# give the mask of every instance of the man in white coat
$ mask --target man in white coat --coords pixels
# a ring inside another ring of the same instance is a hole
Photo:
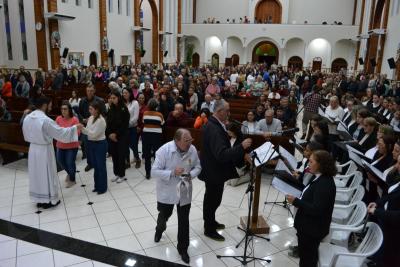
[[[196,148],[192,144],[193,140],[189,131],[185,129],[178,129],[174,136],[174,140],[164,144],[156,153],[156,157],[151,172],[152,177],[156,177],[157,199],[157,208],[159,212],[158,216],[155,236],[153,241],[159,242],[163,233],[166,229],[166,224],[173,211],[174,205],[177,205],[178,223],[178,240],[177,249],[182,258],[185,263],[189,263],[189,257],[187,251],[189,244],[189,213],[191,205],[192,195],[192,179],[198,176],[201,170],[200,162]]]
[[[25,141],[30,143],[28,158],[29,187],[30,196],[33,202],[37,203],[37,207],[48,208],[56,206],[60,203],[58,195],[59,184],[53,144],[53,139],[66,143],[78,141],[78,130],[82,130],[82,125],[78,125],[68,128],[62,128],[46,115],[51,106],[51,102],[47,97],[42,97],[37,100],[36,106],[36,110],[27,115],[23,121],[23,133]]]

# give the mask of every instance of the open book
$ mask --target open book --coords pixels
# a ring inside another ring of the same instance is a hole
[[[279,156],[277,152],[276,152],[272,143],[270,142],[265,142],[264,144],[257,148],[252,151],[255,152],[258,157],[259,158],[255,160],[255,166],[257,167],[266,163],[266,162]]]
[[[386,182],[386,175],[371,164],[367,162],[364,160],[362,160],[362,163],[365,168],[372,174],[377,178],[378,178],[383,181]]]

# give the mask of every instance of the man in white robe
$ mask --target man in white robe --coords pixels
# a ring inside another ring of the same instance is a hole
[[[49,208],[58,205],[60,202],[58,194],[59,184],[53,144],[53,139],[66,143],[78,141],[78,130],[81,130],[82,125],[78,125],[68,128],[63,128],[59,126],[51,119],[45,113],[52,104],[48,98],[43,97],[38,99],[36,107],[38,108],[26,116],[23,122],[23,132],[25,141],[30,143],[28,158],[28,170],[30,183],[29,190],[32,201],[36,203],[38,207]]]

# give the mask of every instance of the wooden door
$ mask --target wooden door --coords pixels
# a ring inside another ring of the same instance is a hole
[[[194,53],[192,56],[192,66],[195,67],[199,67],[200,59],[199,55],[198,53]]]
[[[232,56],[232,65],[235,66],[239,65],[240,58],[239,55],[235,54],[233,55]]]
[[[347,67],[348,65],[346,60],[342,58],[339,58],[335,59],[332,63],[331,68],[331,72],[338,73],[342,68],[347,69]]]
[[[256,6],[255,11],[255,16],[257,20],[261,23],[267,23],[280,24],[281,22],[282,12],[282,8],[278,0],[260,0]]]
[[[316,70],[320,71],[322,66],[322,59],[318,58],[315,58],[313,61],[312,67],[312,71],[318,71]]]

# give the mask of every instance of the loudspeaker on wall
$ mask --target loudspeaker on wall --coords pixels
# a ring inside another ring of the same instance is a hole
[[[387,60],[389,65],[390,69],[396,69],[396,63],[393,57],[391,58],[390,58]]]
[[[360,65],[364,65],[364,61],[362,57],[361,56],[358,60]]]
[[[62,58],[67,58],[68,53],[69,49],[68,47],[65,47],[63,51]]]

